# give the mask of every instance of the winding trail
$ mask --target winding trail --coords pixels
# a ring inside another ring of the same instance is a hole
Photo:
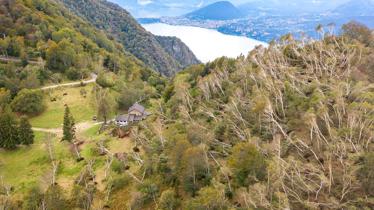
[[[54,89],[60,87],[67,87],[72,86],[79,85],[83,83],[83,84],[87,84],[96,82],[97,78],[97,75],[93,73],[91,75],[91,79],[82,81],[66,83],[53,85],[47,86],[40,88],[40,90],[47,90]]]
[[[97,78],[97,75],[93,73],[91,73],[91,79],[82,81],[66,83],[61,84],[51,85],[40,88],[40,90],[47,90],[54,89],[60,87],[67,87],[71,86],[80,85],[81,83],[86,84],[92,83],[96,82]],[[7,62],[21,62],[23,61],[19,58],[13,57],[8,57],[0,56],[0,61]],[[40,64],[40,61],[28,60],[28,63],[33,64]]]

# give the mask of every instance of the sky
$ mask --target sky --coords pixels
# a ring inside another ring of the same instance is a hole
[[[217,1],[220,0],[108,0],[120,5],[124,8],[128,10],[131,14],[137,18],[144,17],[176,16],[182,15]],[[232,3],[237,6],[243,4],[257,1],[261,5],[267,5],[272,6],[276,5],[283,8],[288,9],[290,8],[298,10],[325,10],[333,8],[350,0],[228,0]]]

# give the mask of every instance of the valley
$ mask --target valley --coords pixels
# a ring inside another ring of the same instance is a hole
[[[138,21],[143,24],[158,23],[162,23],[179,26],[192,26],[216,30],[227,35],[244,36],[264,42],[268,43],[274,40],[280,39],[283,35],[290,33],[296,38],[306,38],[319,39],[319,36],[315,29],[319,25],[324,26],[326,32],[338,34],[341,33],[340,28],[345,24],[351,21],[356,21],[366,25],[370,28],[374,28],[374,3],[370,0],[364,0],[356,1],[354,0],[343,3],[337,8],[333,8],[334,3],[322,11],[312,11],[315,5],[311,5],[308,1],[304,3],[310,7],[308,11],[308,7],[302,8],[296,8],[294,3],[281,3],[274,0],[270,5],[265,2],[257,1],[250,2],[246,4],[240,4],[236,6],[226,1],[220,1],[195,10],[189,13],[177,16],[164,16],[153,18],[145,18],[139,17]],[[354,8],[352,13],[347,8]],[[226,16],[220,16],[220,14],[226,14]],[[315,2],[315,4],[320,4],[320,2]],[[290,7],[284,7],[288,4]]]
[[[367,24],[351,21],[341,14],[350,10],[370,23],[371,0],[343,1],[279,0],[234,0],[230,2],[188,0],[184,2],[173,0],[130,0],[121,2],[141,14],[151,9],[154,13],[183,12],[176,20],[169,17],[136,20],[131,13],[118,5],[105,0],[0,0],[0,210],[7,210],[218,210],[241,210],[245,209],[278,210],[368,210],[374,207],[374,31]],[[336,25],[324,21],[326,16],[319,16],[327,10],[335,12]],[[299,29],[309,34],[314,39],[299,39]],[[242,16],[249,9],[256,17]],[[227,7],[226,13],[216,13]],[[268,12],[280,14],[269,17]],[[320,14],[303,14],[314,11]]]
[[[175,25],[171,25],[159,23],[153,24],[143,24],[142,26],[147,30],[154,34],[164,36],[173,36],[177,37],[183,41],[192,51],[198,59],[205,63],[214,60],[219,57],[226,56],[231,58],[235,58],[241,55],[247,55],[249,51],[253,50],[257,46],[261,45],[263,46],[267,46],[267,43],[262,42],[252,39],[245,37],[226,35],[211,29],[208,29],[196,27]]]

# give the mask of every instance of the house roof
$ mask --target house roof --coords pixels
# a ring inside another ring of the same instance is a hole
[[[136,103],[130,107],[128,111],[128,112],[135,111],[133,110],[140,111],[138,112],[144,113],[145,109],[143,106],[137,103]]]
[[[123,121],[121,122],[128,121],[129,116],[127,115],[120,115],[118,116],[117,116],[115,120],[118,122],[119,121]]]

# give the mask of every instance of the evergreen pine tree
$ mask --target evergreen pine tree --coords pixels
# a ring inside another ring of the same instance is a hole
[[[34,143],[34,134],[32,130],[32,128],[27,118],[26,117],[22,117],[20,121],[20,123],[18,131],[19,139],[20,143],[26,145],[30,145]]]
[[[75,137],[75,124],[74,119],[71,114],[70,111],[69,107],[66,104],[65,109],[64,117],[63,128],[63,136],[62,140],[65,141],[72,141]]]
[[[15,149],[16,147],[20,142],[19,143],[18,132],[18,128],[16,119],[14,115],[11,111],[9,107],[7,107],[2,111],[0,113],[0,147],[7,149]]]

